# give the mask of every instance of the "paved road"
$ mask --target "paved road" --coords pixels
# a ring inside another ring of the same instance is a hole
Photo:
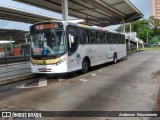
[[[20,63],[18,64],[11,64],[6,67],[5,66],[1,67],[3,66],[0,66],[0,79],[9,77],[19,75],[30,73],[31,73],[30,66],[30,64],[28,63],[24,64],[26,63]]]
[[[140,52],[133,54],[122,60],[117,64],[108,64],[102,65],[98,67],[94,67],[91,72],[83,75],[76,73],[63,76],[61,75],[56,76],[52,75],[44,76],[43,77],[15,84],[9,89],[4,89],[10,86],[4,87],[3,85],[0,90],[0,110],[24,110],[61,111],[151,111],[160,109],[158,102],[159,102],[159,83],[152,77],[151,73],[156,71],[160,69],[159,63],[160,59],[160,51],[148,51],[146,52]],[[100,117],[77,118],[71,117],[73,118],[46,118],[46,120],[109,120],[127,120],[130,118],[100,118]],[[147,120],[151,118],[131,118],[129,119],[134,120]],[[13,120],[18,120],[17,118]]]

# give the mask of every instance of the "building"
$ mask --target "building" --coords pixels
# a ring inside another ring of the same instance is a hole
[[[152,13],[151,11],[151,16],[155,16],[153,17],[160,19],[160,0],[151,0],[151,7]]]

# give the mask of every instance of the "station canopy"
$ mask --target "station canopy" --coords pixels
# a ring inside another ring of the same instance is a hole
[[[83,19],[85,20],[83,24],[94,25],[105,27],[105,26],[114,25],[122,23],[122,21],[127,22],[133,21],[139,19],[143,17],[143,15],[132,3],[127,0],[68,0],[69,14],[70,16],[75,17],[77,18],[75,19]],[[60,20],[60,19],[47,15],[41,14],[34,12],[32,12],[25,10],[15,8],[2,5],[0,5],[0,19],[15,21],[33,24],[37,22],[43,21],[46,20]],[[62,0],[14,0],[16,1],[28,4],[33,6],[38,7],[55,12],[62,13]],[[25,37],[24,35],[30,31],[26,31],[11,29],[4,29],[0,28],[0,40],[10,40],[10,36],[12,36],[12,40],[20,43],[25,41]]]
[[[49,20],[59,20],[55,18],[50,16],[44,15],[37,13],[24,10],[11,7],[2,5],[0,5],[0,19],[5,20],[9,20],[13,21],[22,22],[26,23],[33,24],[40,21]],[[29,29],[28,27],[28,31],[19,30],[15,29],[8,29],[0,28],[0,41],[10,41],[12,36],[12,40],[18,43],[25,43],[25,36],[28,32],[29,34]]]
[[[59,20],[51,16],[40,14],[37,12],[37,13],[25,10],[15,8],[7,6],[1,5],[0,6],[0,19],[15,21],[27,23],[33,24],[40,21],[49,20]]]
[[[26,31],[11,29],[6,29],[0,28],[0,41],[10,41],[11,39],[16,42],[19,43],[25,43],[25,35],[30,31]]]
[[[120,24],[123,20],[126,24],[128,22],[137,20],[143,17],[143,14],[128,0],[68,0],[68,5],[69,15],[80,19],[84,19],[86,21],[83,23],[90,25],[95,25],[104,27],[106,26]],[[62,0],[20,0],[13,0],[16,1],[27,4],[45,9],[56,12],[61,13],[62,13]]]

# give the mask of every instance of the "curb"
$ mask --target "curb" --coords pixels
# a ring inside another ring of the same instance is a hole
[[[11,77],[4,78],[0,80],[0,85],[2,85],[10,83],[24,80],[34,78],[40,76],[38,74],[28,73],[29,74],[24,74]]]

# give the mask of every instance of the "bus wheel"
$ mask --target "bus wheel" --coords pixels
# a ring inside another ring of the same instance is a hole
[[[113,63],[116,64],[117,62],[117,54],[115,52],[113,59]]]
[[[87,59],[84,59],[82,63],[82,73],[87,73],[89,69],[89,63]]]

